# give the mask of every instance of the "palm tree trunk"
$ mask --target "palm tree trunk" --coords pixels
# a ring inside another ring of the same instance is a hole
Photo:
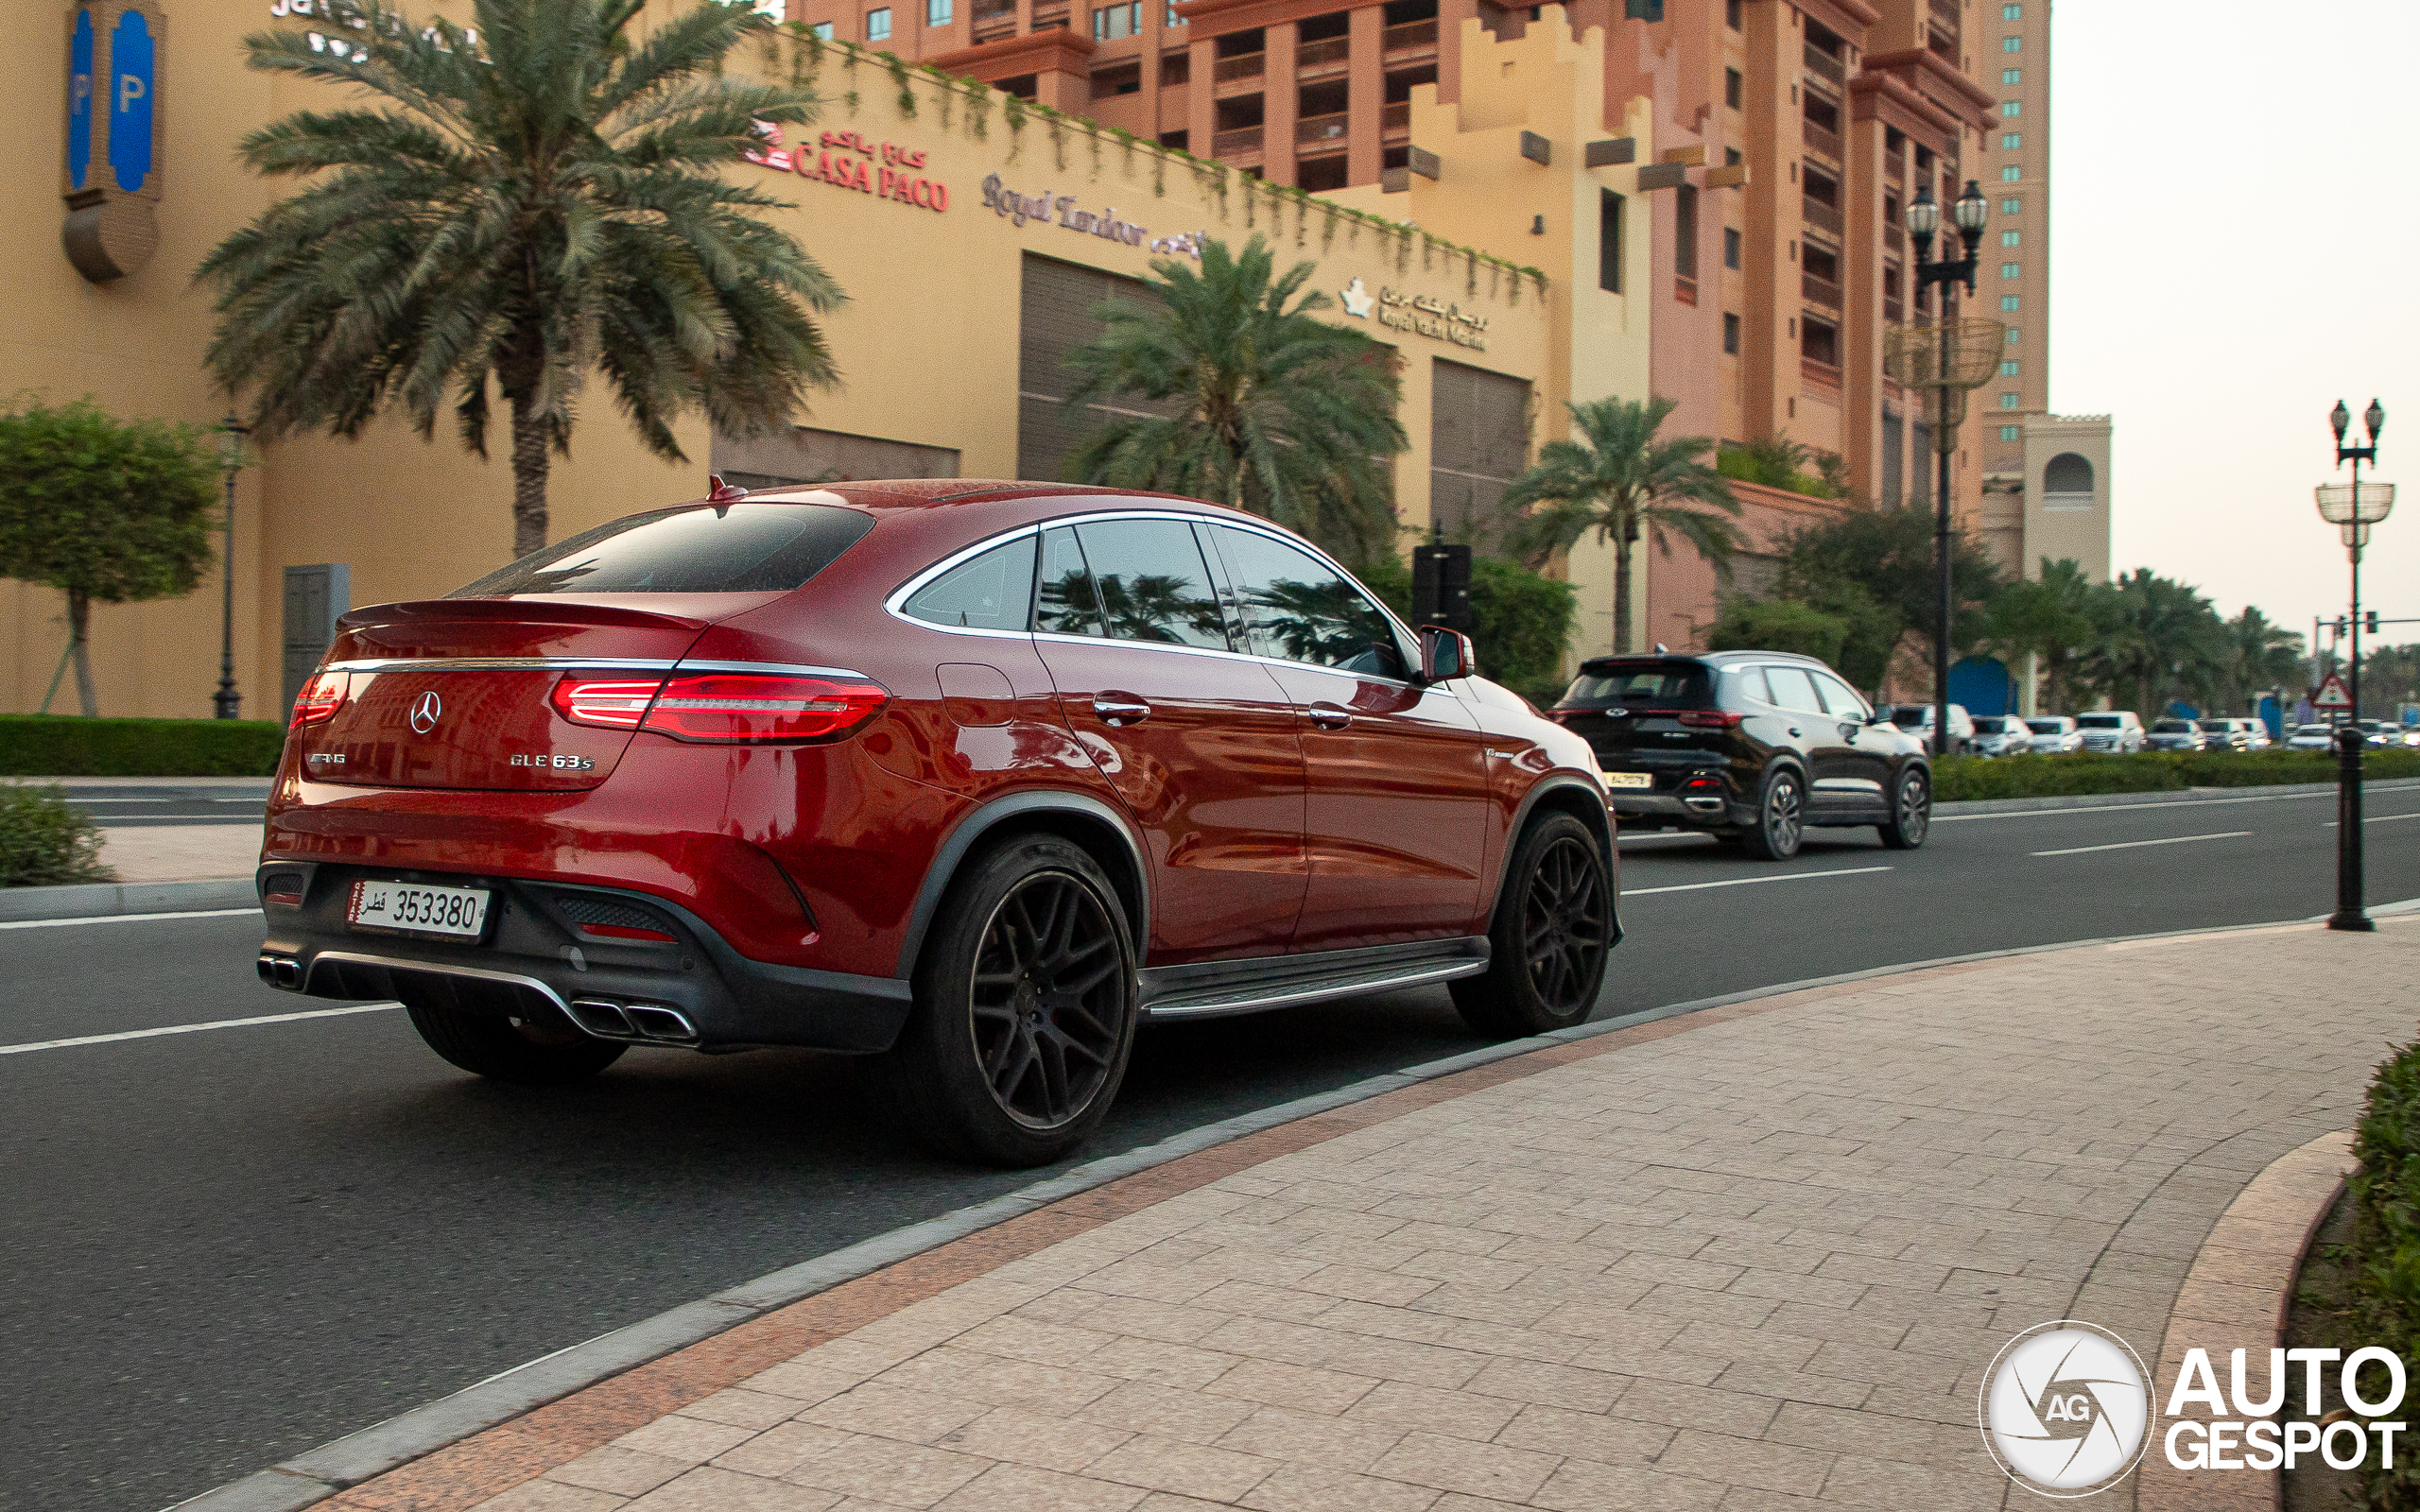
[[[546,493],[550,460],[547,450],[548,429],[532,395],[516,392],[511,399],[511,465],[513,479],[514,558],[521,558],[540,550],[547,543],[548,513]]]
[[[71,657],[81,713],[86,717],[97,717],[97,699],[88,655],[90,599],[85,593],[70,590],[68,593],[68,614],[71,635]]]
[[[1615,596],[1613,649],[1616,655],[1632,650],[1631,639],[1633,610],[1632,564],[1636,539],[1636,530],[1634,524],[1616,532],[1616,564]]]

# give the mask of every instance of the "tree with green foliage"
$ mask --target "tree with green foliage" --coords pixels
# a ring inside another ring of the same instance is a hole
[[[154,420],[117,421],[86,400],[54,407],[34,404],[0,417],[0,576],[54,588],[66,596],[70,662],[83,715],[98,713],[89,657],[90,612],[93,603],[139,602],[191,593],[213,556],[207,536],[220,472],[207,430]]]
[[[2044,559],[2038,577],[2009,582],[1986,604],[1980,643],[2018,664],[2032,656],[2044,679],[2044,713],[2057,714],[2075,708],[2077,661],[2097,637],[2096,594],[2100,592],[2075,558]]]
[[[1816,498],[1848,498],[1851,493],[1846,463],[1838,454],[1820,451],[1777,433],[1742,443],[1722,445],[1716,459],[1717,470],[1727,478],[1795,492]]]
[[[1708,634],[1707,648],[1716,651],[1738,649],[1781,651],[1811,656],[1834,667],[1841,668],[1853,626],[1848,618],[1793,599],[1758,599],[1737,595],[1725,599]]]
[[[2224,660],[2224,630],[2208,599],[2189,585],[2155,575],[2146,566],[2119,578],[2095,594],[2097,635],[2085,662],[2084,675],[2114,700],[2151,717],[2174,697],[2202,696],[2214,683]]]
[[[838,379],[816,313],[835,309],[844,296],[795,240],[753,214],[786,203],[729,178],[766,123],[806,123],[819,104],[809,89],[724,77],[732,48],[774,26],[751,4],[708,0],[642,29],[643,0],[472,0],[468,24],[411,18],[374,0],[319,0],[312,10],[325,33],[280,28],[245,39],[251,69],[354,89],[364,105],[294,114],[249,134],[238,150],[253,171],[308,182],[220,244],[200,265],[221,318],[207,357],[222,382],[250,397],[251,422],[264,439],[314,429],[354,438],[380,413],[398,406],[425,438],[449,403],[462,444],[484,458],[492,395],[509,410],[514,555],[546,543],[549,456],[567,455],[579,398],[590,375],[600,372],[642,441],[659,457],[683,459],[670,422],[695,407],[725,433],[752,434],[785,425],[811,389]]]
[[[1533,568],[1592,533],[1616,546],[1614,652],[1631,650],[1633,562],[1638,541],[1649,535],[1667,557],[1677,535],[1725,576],[1739,538],[1729,518],[1743,511],[1720,473],[1701,460],[1715,445],[1705,437],[1658,438],[1660,428],[1678,404],[1662,397],[1642,402],[1610,398],[1567,405],[1574,435],[1543,447],[1536,462],[1507,488],[1500,507],[1517,518],[1511,534],[1515,548]]]
[[[1840,669],[1856,686],[1870,693],[1879,689],[1903,637],[1912,630],[1930,642],[1937,630],[1939,588],[1931,511],[1917,507],[1848,508],[1837,516],[1798,529],[1783,542],[1777,596],[1792,598],[1851,620],[1852,631]],[[2000,590],[2000,571],[1988,554],[1962,533],[1952,535],[1952,656],[1977,644],[1984,626],[1982,608]]]
[[[1097,307],[1104,331],[1064,359],[1079,377],[1063,403],[1072,411],[1117,398],[1139,399],[1157,412],[1115,416],[1071,452],[1063,471],[1070,481],[1182,493],[1247,510],[1303,533],[1352,565],[1392,557],[1396,542],[1390,461],[1409,444],[1395,412],[1400,392],[1392,352],[1364,334],[1313,318],[1334,301],[1308,284],[1317,264],[1304,260],[1280,276],[1271,249],[1256,234],[1238,254],[1215,238],[1202,242],[1199,269],[1176,258],[1154,260],[1149,284],[1160,308],[1115,298]]]
[[[1475,556],[1471,587],[1472,634],[1479,674],[1545,707],[1560,699],[1565,684],[1561,668],[1577,615],[1577,596],[1571,585],[1511,561]],[[1361,575],[1365,583],[1407,621],[1411,613],[1411,581],[1409,568],[1397,558],[1368,565]]]
[[[2233,713],[2249,709],[2256,698],[2273,689],[2282,689],[2295,680],[2302,662],[2304,636],[2270,621],[2258,608],[2247,605],[2235,618],[2223,621],[2218,692],[2213,705]],[[2364,689],[2370,690],[2369,673],[2364,673]],[[2381,693],[2387,691],[2387,684],[2378,684]],[[2408,676],[2402,685],[2411,685]]]

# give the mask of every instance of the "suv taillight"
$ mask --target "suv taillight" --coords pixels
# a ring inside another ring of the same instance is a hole
[[[290,728],[321,723],[333,717],[345,700],[349,682],[348,675],[340,672],[320,672],[308,680],[299,694],[291,713]]]
[[[559,713],[575,723],[653,731],[684,741],[706,743],[765,743],[820,741],[845,735],[865,724],[888,700],[887,690],[869,680],[745,674],[706,674],[658,681],[564,678],[554,689],[550,699]]]
[[[1724,711],[1683,711],[1675,716],[1680,724],[1691,728],[1727,730],[1735,728],[1743,722],[1744,715],[1738,713]]]

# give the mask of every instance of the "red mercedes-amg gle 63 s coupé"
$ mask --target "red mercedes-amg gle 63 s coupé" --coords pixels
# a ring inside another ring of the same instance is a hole
[[[269,810],[258,882],[268,925],[258,971],[274,987],[324,998],[400,1000],[430,1047],[463,1070],[511,1081],[552,1084],[594,1075],[631,1047],[804,1046],[868,1056],[914,1133],[956,1155],[1015,1166],[1048,1162],[1077,1147],[1107,1111],[1141,1022],[1229,1014],[1441,981],[1478,1030],[1511,1037],[1579,1022],[1591,1011],[1616,941],[1616,860],[1602,781],[1588,745],[1475,672],[1469,641],[1448,628],[1412,632],[1317,548],[1257,517],[1187,499],[1054,485],[946,479],[740,490],[616,520],[527,557],[443,598],[354,610],[297,703]]]

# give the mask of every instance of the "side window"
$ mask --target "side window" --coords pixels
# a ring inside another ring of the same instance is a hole
[[[1219,551],[1225,558],[1247,633],[1260,655],[1408,681],[1410,676],[1390,619],[1355,584],[1309,555],[1265,535],[1221,525],[1217,528]]]
[[[1080,524],[1076,528],[1091,573],[1094,589],[1112,638],[1229,650],[1219,600],[1191,525],[1175,520],[1127,520]]]
[[[1036,543],[1031,535],[982,553],[946,572],[918,591],[901,607],[907,616],[938,626],[1024,632],[1029,627]]]
[[[1044,532],[1034,623],[1037,632],[1105,637],[1094,584],[1074,529],[1062,526]]]
[[[1765,669],[1774,706],[1789,711],[1820,713],[1824,712],[1812,681],[1806,671],[1797,667],[1769,666]]]
[[[1812,675],[1830,713],[1847,721],[1861,721],[1868,717],[1870,712],[1860,697],[1836,676],[1817,670]]]
[[[1757,703],[1769,704],[1772,701],[1761,667],[1734,668],[1730,675],[1733,679],[1732,692],[1735,696]]]

